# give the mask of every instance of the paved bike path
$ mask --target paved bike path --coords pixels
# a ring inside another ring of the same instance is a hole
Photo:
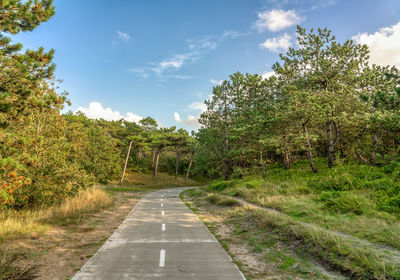
[[[98,251],[71,280],[86,280],[93,279],[100,280],[129,279],[165,279],[184,280],[188,279],[211,280],[241,280],[245,279],[237,267],[212,234],[193,212],[179,199],[179,194],[185,188],[177,188],[153,192],[143,197],[118,228]]]

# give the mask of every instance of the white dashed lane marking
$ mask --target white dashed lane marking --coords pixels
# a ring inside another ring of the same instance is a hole
[[[165,251],[163,248],[161,251],[160,249],[160,254],[159,267],[164,267],[165,265]]]

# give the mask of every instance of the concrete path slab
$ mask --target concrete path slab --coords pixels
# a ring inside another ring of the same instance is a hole
[[[179,199],[179,193],[186,188],[177,188],[154,192],[142,198],[119,227],[98,251],[71,280],[79,280],[150,279],[171,279],[178,280],[182,279],[215,280],[241,280],[245,279],[237,267],[215,238],[193,212]]]

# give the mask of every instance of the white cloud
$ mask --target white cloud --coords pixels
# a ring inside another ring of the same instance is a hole
[[[192,76],[184,75],[164,75],[164,72],[171,70],[177,70],[190,61],[194,61],[200,58],[199,54],[196,52],[192,52],[188,53],[176,54],[172,56],[157,63],[150,63],[151,66],[139,68],[132,68],[127,71],[130,72],[136,73],[136,74],[146,80],[151,74],[156,74],[161,78],[165,77],[166,78],[175,78],[183,80],[190,79]]]
[[[189,126],[196,127],[194,128],[199,128],[201,126],[198,120],[199,120],[199,116],[197,116],[189,115],[184,121],[185,124]]]
[[[242,36],[248,35],[250,33],[246,32],[241,32],[232,30],[228,30],[218,35],[214,35],[204,36],[199,39],[187,39],[186,42],[188,45],[189,49],[194,50],[205,52],[212,50],[215,50],[218,46],[218,44],[226,40],[236,38]]]
[[[206,111],[207,107],[207,105],[202,102],[194,102],[190,104],[187,107],[188,110],[195,111],[199,111],[203,112]]]
[[[263,79],[267,79],[274,75],[276,73],[273,71],[267,71],[262,74],[261,75]]]
[[[282,30],[297,24],[301,22],[301,18],[295,11],[291,10],[283,10],[273,9],[259,13],[258,14],[258,20],[253,24],[253,28],[261,32],[267,30],[274,32]]]
[[[210,79],[210,83],[213,85],[221,85],[223,81],[223,80]]]
[[[121,32],[122,31],[117,30],[116,33],[117,31],[118,38],[122,40],[123,41],[127,42],[130,41],[131,38],[129,34]]]
[[[230,38],[236,38],[238,37],[247,35],[249,33],[235,31],[233,30],[228,30],[230,31],[226,31],[220,36],[221,40],[222,40]]]
[[[198,128],[201,126],[199,122],[200,114],[207,110],[207,105],[202,102],[194,102],[190,104],[182,111],[191,112],[195,114],[188,114],[186,118],[182,119],[179,113],[175,112],[174,113],[174,120],[178,123],[182,122],[186,125],[194,128]]]
[[[181,119],[179,113],[175,112],[174,113],[174,120],[179,123],[180,121],[181,123]]]
[[[131,122],[136,122],[140,121],[143,117],[140,116],[131,112],[126,112],[125,116],[121,114],[117,111],[114,111],[110,108],[104,108],[101,103],[97,102],[91,102],[88,107],[80,107],[75,111],[77,112],[81,112],[85,114],[88,118],[97,119],[103,119],[109,121],[124,119]]]
[[[136,74],[144,79],[146,79],[150,76],[146,73],[146,70],[145,69],[137,68],[132,68],[127,71],[130,72],[136,73]]]
[[[179,113],[175,112],[174,113],[174,119],[177,123],[181,123],[183,121],[183,122],[184,124],[195,128],[199,128],[200,127],[200,123],[198,121],[200,116],[199,115],[193,116],[195,115],[189,115],[183,120],[182,120]]]
[[[363,33],[358,34],[353,37],[353,40],[361,44],[365,44],[369,46],[370,52],[370,62],[374,64],[386,66],[387,65],[391,65],[400,66],[400,22],[392,26],[388,27],[383,27],[373,34]]]
[[[215,36],[205,36],[199,39],[190,39],[186,40],[187,43],[190,49],[193,50],[195,49],[200,50],[202,49],[215,50],[217,46],[216,40]]]
[[[191,76],[187,75],[166,75],[166,77],[170,78],[174,78],[182,80],[187,80],[192,78]]]
[[[172,57],[164,60],[162,61],[158,64],[159,68],[157,69],[163,70],[169,68],[175,68],[179,69],[185,62],[187,60],[193,55],[190,54],[177,54]]]
[[[127,71],[135,73],[144,79],[148,78],[152,75],[157,75],[160,79],[169,78],[174,78],[184,80],[192,78],[191,76],[185,75],[166,75],[171,71],[178,70],[187,64],[199,60],[204,55],[217,48],[218,44],[226,40],[250,34],[247,31],[247,33],[230,30],[222,33],[223,34],[204,36],[197,38],[190,38],[186,40],[186,43],[189,51],[185,53],[175,54],[158,62],[152,62],[147,64],[149,65],[142,67],[133,67]],[[120,36],[125,33],[117,31]]]
[[[265,40],[267,41],[259,45],[263,48],[265,48],[275,52],[286,51],[292,46],[291,41],[292,37],[286,33],[279,37],[276,37]]]

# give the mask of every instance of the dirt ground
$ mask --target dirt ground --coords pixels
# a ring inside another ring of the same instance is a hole
[[[67,226],[59,225],[54,225],[49,230],[42,234],[35,234],[23,239],[18,239],[3,243],[2,247],[10,251],[17,250],[21,250],[28,253],[30,257],[28,261],[39,265],[38,274],[38,279],[49,280],[63,280],[70,279],[102,245],[108,238],[118,227],[122,221],[136,204],[140,198],[128,193],[118,193],[115,198],[115,203],[111,207],[96,213],[85,215],[81,220],[75,221]]]

